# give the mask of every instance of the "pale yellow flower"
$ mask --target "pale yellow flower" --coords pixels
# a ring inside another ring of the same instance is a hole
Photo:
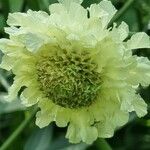
[[[115,129],[127,123],[130,112],[135,111],[140,118],[147,113],[147,105],[136,91],[139,84],[146,86],[150,83],[150,63],[148,59],[143,57],[132,56],[132,49],[145,48],[150,48],[150,38],[143,32],[137,33],[127,40],[129,32],[128,26],[124,21],[118,26],[114,25],[111,29],[107,29],[108,24],[117,11],[109,0],[103,0],[98,4],[92,4],[87,10],[81,6],[82,0],[58,0],[59,2],[49,6],[50,15],[42,11],[34,11],[30,10],[25,13],[10,13],[7,22],[9,27],[5,28],[5,32],[9,34],[9,39],[0,39],[0,48],[4,54],[1,67],[7,70],[11,70],[15,75],[14,82],[9,91],[8,100],[14,99],[17,95],[21,87],[26,87],[21,95],[22,102],[27,106],[38,104],[41,110],[37,114],[36,124],[41,128],[46,126],[55,121],[58,127],[62,127],[69,126],[66,135],[70,142],[77,143],[81,141],[91,144],[98,137],[107,138],[113,136]]]

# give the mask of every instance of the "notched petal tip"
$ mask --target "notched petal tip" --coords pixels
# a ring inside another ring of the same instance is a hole
[[[147,105],[144,101],[140,96],[141,95],[137,95],[137,97],[133,102],[133,106],[136,113],[138,117],[142,117],[146,115],[147,113]]]
[[[92,4],[88,9],[90,13],[90,17],[93,18],[100,18],[100,19],[102,23],[102,27],[105,28],[106,28],[108,24],[117,11],[113,4],[112,5],[111,1],[106,0],[102,0],[99,4]]]
[[[133,49],[146,48],[150,48],[150,38],[147,34],[143,32],[140,32],[135,34],[130,38],[131,39],[127,41],[127,48],[129,49]]]
[[[73,2],[81,4],[83,1],[84,0],[58,0],[59,3],[67,4],[68,3],[69,4]]]
[[[67,135],[66,133],[66,138],[70,139],[69,140],[69,142],[74,143],[80,143],[78,142],[82,141],[88,144],[92,144],[97,138],[98,137],[98,133],[97,128],[93,126],[93,127],[85,125],[84,126],[80,126],[80,124],[75,123],[77,124],[75,124],[71,122],[69,126],[68,125]]]
[[[119,25],[118,30],[120,34],[120,38],[122,42],[124,40],[128,37],[129,31],[129,27],[124,21]]]

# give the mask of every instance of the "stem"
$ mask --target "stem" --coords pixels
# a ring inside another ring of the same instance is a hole
[[[30,122],[36,113],[38,109],[39,108],[35,108],[31,114],[27,117],[25,119],[20,125],[10,136],[0,148],[0,150],[6,150],[10,145],[17,137],[23,130]]]
[[[116,21],[127,11],[134,1],[135,0],[128,0],[124,5],[117,13],[112,19],[109,24],[108,26],[111,26],[112,25],[114,21]]]
[[[96,143],[96,147],[100,150],[112,150],[112,149],[105,139],[100,138],[98,139],[97,139]]]

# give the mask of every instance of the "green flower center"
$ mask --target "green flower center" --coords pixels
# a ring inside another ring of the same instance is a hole
[[[95,63],[93,63],[89,54],[90,53],[81,52],[83,53],[77,54],[76,52],[72,52],[70,53],[64,50],[62,50],[62,52],[57,53],[54,55],[48,56],[44,56],[42,55],[36,66],[37,70],[38,78],[38,80],[40,84],[40,88],[43,92],[45,96],[51,100],[56,104],[66,108],[77,108],[90,106],[96,99],[98,92],[100,88],[100,76],[98,72],[96,72],[97,66]]]

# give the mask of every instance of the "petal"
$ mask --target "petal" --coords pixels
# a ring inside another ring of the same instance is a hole
[[[25,89],[22,93],[20,97],[22,101],[22,104],[28,107],[34,105],[38,102],[40,98],[40,94],[38,88],[34,87],[29,87]]]
[[[127,82],[133,85],[138,85],[140,83],[144,86],[148,86],[150,83],[150,60],[149,62],[148,58],[142,57],[137,57],[135,56],[133,61],[136,61],[137,64],[136,65],[134,68],[130,68],[130,70],[128,72],[129,76],[128,74]]]
[[[3,38],[1,39],[0,40],[0,50],[4,53],[9,54],[18,52],[18,51],[23,49],[23,45],[18,42]]]
[[[64,6],[64,5],[57,3],[53,3],[55,4],[51,4],[49,7],[49,10],[51,14],[55,14],[54,13],[62,15],[61,14],[67,13],[67,11],[65,7]]]
[[[98,132],[98,137],[105,138],[109,138],[113,136],[114,134],[114,132],[115,128],[110,120],[109,122],[107,121],[105,122],[101,122],[96,125]]]
[[[70,114],[72,113],[68,111],[63,108],[59,108],[61,109],[58,109],[58,111],[56,115],[55,122],[56,120],[56,125],[60,127],[66,127],[67,126],[70,119]]]
[[[69,117],[71,117],[66,136],[66,138],[68,138],[71,143],[77,143],[81,141],[86,142],[84,143],[90,144],[95,140],[97,139],[98,133],[96,127],[93,126],[94,120],[93,116],[89,112],[85,110],[80,110],[82,111],[76,111],[71,113],[73,114]]]
[[[19,13],[21,12],[11,13],[9,14],[8,19],[7,21],[8,25],[13,26],[20,26],[25,27],[32,28],[34,29],[32,30],[37,29],[37,31],[47,31],[44,29],[48,29],[46,27],[46,23],[48,19],[49,15],[45,12],[41,11],[36,11],[28,10],[27,13]]]
[[[70,1],[67,2],[70,2],[66,4],[69,6],[62,5],[65,3],[61,4],[58,3],[54,4],[53,4],[49,6],[49,11],[50,9],[51,14],[56,14],[54,15],[57,20],[61,22],[60,23],[64,25],[65,24],[66,26],[70,25],[68,26],[73,26],[73,25],[78,23],[76,22],[79,22],[78,25],[85,21],[87,18],[87,10],[80,5],[79,3],[75,3]],[[75,29],[78,26],[74,26]],[[60,16],[55,15],[57,14]],[[52,18],[52,16],[49,17]]]
[[[5,70],[10,71],[18,60],[16,58],[10,57],[6,55],[4,55],[2,59],[2,61],[0,65],[0,68],[7,69]]]
[[[99,4],[96,5],[96,4],[91,5],[90,10],[89,8],[90,13],[90,17],[97,17],[101,19],[103,28],[105,28],[109,22],[115,14],[117,10],[115,8],[112,4],[111,1],[106,0],[102,0]]]
[[[70,124],[68,127],[66,137],[67,138],[69,139],[69,142],[74,143],[79,143],[81,141],[80,132],[80,128],[75,126],[74,124]]]
[[[144,32],[140,32],[135,34],[131,37],[131,39],[127,41],[127,49],[131,49],[146,48],[150,48],[150,40],[149,36],[145,33]]]
[[[15,77],[14,79],[14,83],[13,84],[8,90],[8,96],[6,96],[6,100],[9,101],[11,101],[17,98],[19,90],[20,90],[23,85],[24,87],[23,80],[24,82],[24,78],[22,77]]]
[[[97,4],[93,4],[89,7],[91,8],[88,8],[88,9],[90,13],[90,18],[94,18],[98,17],[99,18],[105,17],[109,14],[108,13],[99,7],[101,6]]]
[[[128,36],[129,32],[129,28],[127,24],[124,22],[122,22],[118,28],[118,31],[120,35],[120,39],[121,41],[125,40]]]
[[[83,1],[84,0],[82,0],[58,0],[58,2],[64,4],[66,6],[70,5],[70,3],[74,3],[72,2],[77,3],[81,4]]]
[[[97,140],[98,134],[96,127],[92,126],[87,126],[89,125],[82,123],[85,121],[82,121],[81,124],[78,122],[72,123],[71,121],[68,127],[67,134],[66,133],[66,138],[70,139],[69,140],[69,142],[74,143],[78,143],[82,140],[84,142],[88,144],[92,144],[94,140],[95,142],[96,138]]]
[[[118,110],[115,111],[114,116],[112,120],[113,124],[117,127],[122,126],[128,122],[129,118],[129,113],[126,111],[122,111],[118,109]]]
[[[138,116],[138,117],[142,117],[146,115],[147,113],[147,105],[144,101],[140,96],[141,95],[137,95],[135,100],[133,101],[133,105],[134,109]]]
[[[41,108],[41,111],[37,112],[36,117],[36,125],[40,127],[41,128],[42,128],[49,125],[54,119],[55,117],[55,113],[56,111],[53,104],[49,101],[51,100],[43,99],[39,102],[38,106]]]
[[[39,33],[35,33],[23,31],[21,29],[17,29],[15,33],[10,33],[9,31],[9,34],[13,36],[13,38],[19,42],[27,48],[27,50],[32,51],[30,52],[35,52],[39,50],[39,48],[43,47],[42,46],[47,44],[47,43],[51,44],[49,43],[54,44],[55,42],[55,40],[54,39],[47,36]]]
[[[8,17],[7,24],[11,26],[20,26],[30,24],[30,21],[25,18],[27,18],[27,14],[26,13],[22,13],[18,12],[16,13],[10,13]]]

